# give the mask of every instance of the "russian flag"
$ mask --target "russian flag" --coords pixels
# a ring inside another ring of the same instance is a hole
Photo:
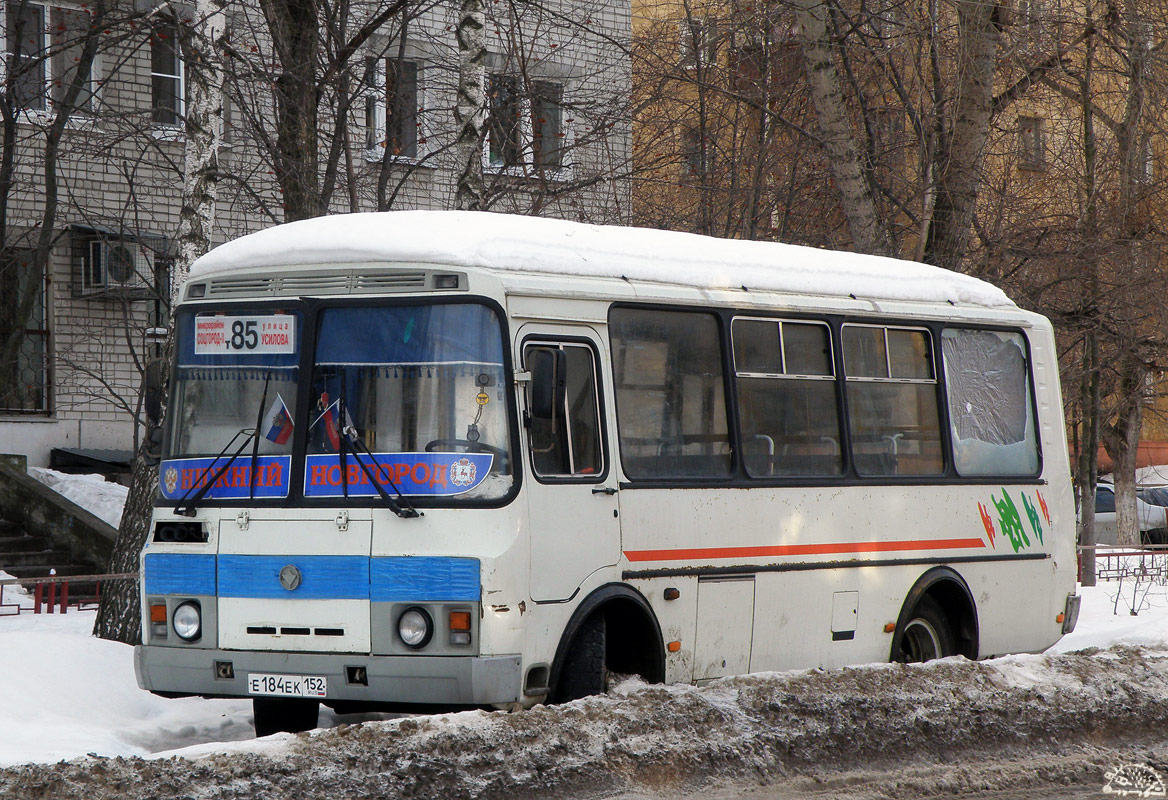
[[[294,431],[294,425],[289,410],[278,392],[276,399],[266,415],[263,426],[266,438],[277,444],[283,445],[288,441]]]

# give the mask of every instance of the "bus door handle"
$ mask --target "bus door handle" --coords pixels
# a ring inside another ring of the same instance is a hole
[[[614,495],[617,493],[617,489],[613,487],[593,487],[592,490],[592,494],[597,495],[597,494]]]

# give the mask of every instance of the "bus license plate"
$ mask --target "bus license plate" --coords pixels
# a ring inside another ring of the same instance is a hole
[[[327,690],[327,679],[323,676],[309,676],[248,673],[248,694],[255,695],[322,698],[326,696]]]

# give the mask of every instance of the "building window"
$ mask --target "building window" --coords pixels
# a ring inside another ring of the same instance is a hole
[[[421,112],[423,108],[421,88],[422,67],[417,61],[407,60],[369,58],[367,62],[367,74],[370,91],[366,103],[366,148],[380,155],[383,148],[388,148],[388,154],[394,158],[414,159],[419,156],[419,146],[425,144],[426,138],[422,133]]]
[[[560,169],[563,165],[563,154],[565,135],[563,109],[563,88],[560,84],[544,81],[536,81],[533,86],[532,115],[533,164],[538,169]]]
[[[1042,0],[1018,0],[1016,7],[1017,15],[1016,25],[1021,29],[1032,29],[1038,27],[1043,19],[1044,11]]]
[[[48,60],[46,56],[49,47],[44,6],[31,4],[8,6],[6,13],[8,65],[13,79],[13,98],[16,106],[22,110],[47,110]]]
[[[50,107],[62,103],[76,76],[86,38],[90,35],[90,17],[87,11],[27,3],[10,7],[6,10],[6,52],[5,67],[13,75],[13,97],[15,106],[22,111],[49,111]],[[82,81],[80,90],[72,108],[85,111],[92,110],[95,89],[94,66],[91,62]]]
[[[491,75],[488,84],[488,160],[491,167],[507,167],[520,165],[522,161],[522,145],[520,79],[514,76],[502,75]]]
[[[692,177],[702,175],[704,171],[703,166],[702,139],[700,129],[688,127],[682,131],[681,144],[681,151],[683,167],[683,177]]]
[[[0,353],[13,353],[12,358],[0,363],[0,414],[42,414],[50,412],[47,318],[45,304],[45,285],[43,273],[35,264],[32,250],[17,250],[0,256],[0,295],[8,300],[0,305]]]
[[[1020,116],[1018,120],[1019,130],[1019,166],[1024,169],[1033,170],[1045,170],[1046,164],[1045,121],[1041,118],[1026,116]]]
[[[557,171],[567,168],[566,149],[570,119],[565,117],[564,85],[556,82],[539,80],[530,82],[530,91],[526,91],[522,79],[517,76],[496,74],[489,76],[486,163],[490,168],[500,169],[528,167],[532,169]]]
[[[178,126],[183,123],[185,108],[185,82],[184,65],[181,57],[180,30],[177,20],[171,18],[161,22],[156,28],[151,38],[152,119],[155,124],[167,126]]]
[[[696,68],[699,64],[706,65],[715,63],[717,56],[717,29],[715,23],[711,20],[695,17],[691,17],[680,22],[680,48],[681,66],[685,68]]]

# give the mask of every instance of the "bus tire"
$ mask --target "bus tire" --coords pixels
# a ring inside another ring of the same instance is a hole
[[[603,613],[594,613],[586,619],[577,632],[565,656],[553,702],[565,702],[602,693],[606,690],[607,679],[606,656],[606,622]]]
[[[253,701],[254,726],[257,738],[281,732],[297,733],[314,729],[318,722],[320,701],[298,698],[285,698],[255,697]]]
[[[956,651],[949,622],[941,607],[930,597],[926,595],[919,599],[900,636],[900,653],[897,660],[903,663],[918,663],[954,655]]]

